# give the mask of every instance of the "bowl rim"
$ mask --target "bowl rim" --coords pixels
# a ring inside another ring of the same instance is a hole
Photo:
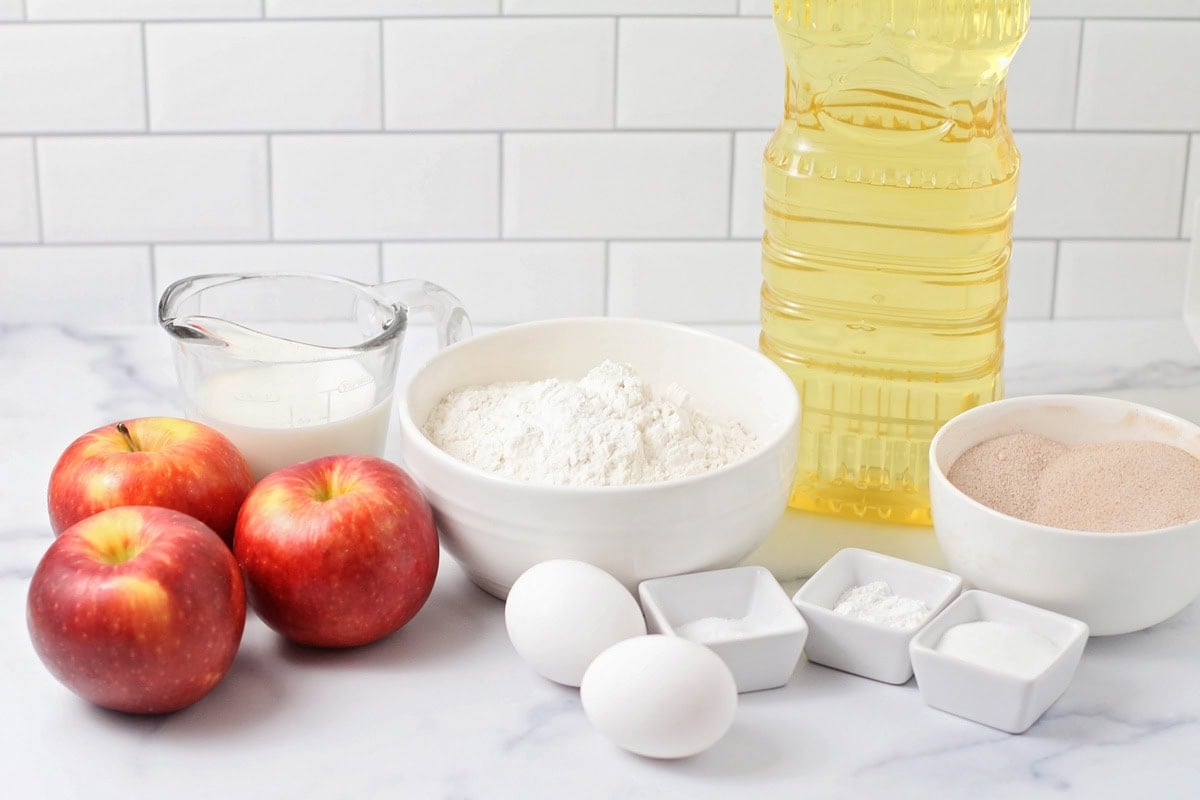
[[[413,374],[399,399],[398,408],[405,446],[419,447],[442,466],[463,471],[476,478],[499,487],[516,488],[563,497],[576,496],[584,497],[634,495],[687,487],[716,480],[729,473],[768,457],[779,444],[796,435],[801,412],[798,392],[791,380],[781,368],[760,352],[719,335],[684,324],[630,317],[576,316],[539,320],[509,325],[460,341],[437,352]],[[581,323],[608,326],[634,326],[668,331],[705,340],[720,347],[731,349],[770,368],[787,391],[781,393],[788,407],[787,420],[776,437],[762,441],[756,450],[733,462],[701,474],[652,483],[599,486],[579,486],[534,483],[491,473],[455,458],[430,440],[411,415],[410,397],[414,386],[436,361],[482,340],[525,330],[575,324]]]
[[[971,507],[1003,520],[1015,522],[1036,531],[1089,540],[1102,540],[1106,541],[1148,537],[1176,533],[1200,523],[1200,518],[1170,526],[1138,531],[1088,531],[1051,526],[1026,520],[1006,514],[976,500],[963,492],[949,480],[948,474],[936,457],[936,452],[945,433],[962,420],[997,412],[1000,406],[1036,406],[1067,402],[1095,404],[1122,408],[1178,425],[1200,438],[1200,425],[1155,407],[1129,400],[1094,395],[1052,394],[1020,395],[978,405],[951,418],[936,432],[930,443],[928,460],[931,476],[935,475],[957,497]],[[935,512],[933,526],[936,534],[938,529]]]

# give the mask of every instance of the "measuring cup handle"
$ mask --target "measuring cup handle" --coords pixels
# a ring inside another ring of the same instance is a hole
[[[437,331],[439,350],[471,336],[472,327],[465,309],[457,297],[447,290],[433,283],[419,279],[405,279],[381,284],[375,288],[393,302],[403,305],[409,313],[418,312],[427,314],[433,318]]]

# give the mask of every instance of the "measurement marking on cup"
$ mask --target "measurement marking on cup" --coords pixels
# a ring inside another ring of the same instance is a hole
[[[235,399],[242,402],[255,403],[278,403],[281,398],[279,394],[274,392],[254,393],[256,392],[239,392],[235,394]]]

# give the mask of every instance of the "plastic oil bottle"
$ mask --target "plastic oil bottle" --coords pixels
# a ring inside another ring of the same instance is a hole
[[[1006,287],[1019,159],[1006,119],[1005,75],[1028,26],[1030,0],[775,0],[774,16],[787,67],[785,116],[764,153],[764,217],[761,349],[791,376],[800,394],[802,409],[800,455],[792,508],[879,522],[930,524],[927,453],[930,439],[942,423],[963,410],[1000,397]]]

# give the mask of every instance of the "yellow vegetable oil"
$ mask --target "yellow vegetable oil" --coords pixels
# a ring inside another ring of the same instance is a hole
[[[802,404],[800,456],[793,508],[875,521],[929,525],[927,445],[939,426],[959,412],[1000,397],[1006,287],[1019,159],[1005,116],[1005,72],[1028,27],[1029,0],[775,0],[774,15],[787,66],[785,117],[765,150],[762,318],[761,349],[794,379]]]

